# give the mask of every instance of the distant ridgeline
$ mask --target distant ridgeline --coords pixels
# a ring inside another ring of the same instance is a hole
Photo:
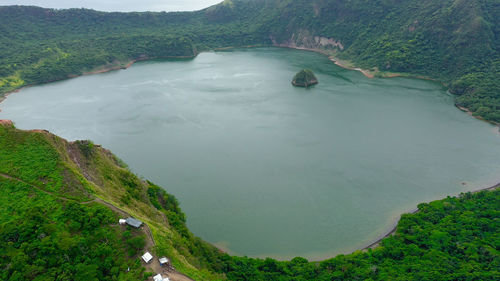
[[[448,85],[457,98],[457,104],[490,121],[500,122],[500,6],[497,0],[410,0],[406,1],[388,0],[227,0],[220,4],[197,12],[151,13],[107,13],[84,9],[57,10],[18,6],[0,6],[0,95],[25,85],[52,81],[102,68],[120,67],[135,59],[196,56],[196,52],[222,47],[251,45],[301,47],[323,50],[339,58],[350,61],[355,65],[372,71],[382,77],[394,72],[437,79]]]

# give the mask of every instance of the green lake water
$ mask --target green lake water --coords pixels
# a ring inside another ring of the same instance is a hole
[[[126,70],[82,77],[25,89],[8,97],[1,105],[0,119],[13,119],[19,129],[43,128],[70,140],[89,139],[110,149],[127,163],[134,172],[160,185],[177,196],[188,218],[188,226],[196,235],[234,254],[258,257],[269,256],[281,259],[302,256],[315,260],[353,251],[368,244],[388,230],[402,213],[415,208],[418,203],[494,184],[500,180],[500,138],[495,127],[470,117],[453,106],[453,98],[437,83],[413,79],[368,79],[358,72],[341,69],[320,54],[286,49],[263,48],[201,54],[193,60],[154,61],[138,63]],[[311,68],[321,83],[310,89],[294,88],[290,82],[295,73],[304,68]]]

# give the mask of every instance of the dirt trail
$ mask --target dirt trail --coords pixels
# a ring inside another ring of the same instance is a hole
[[[0,120],[0,125],[7,126],[13,126],[13,122],[11,120],[1,119]],[[0,103],[2,100],[3,99],[0,99]]]
[[[167,275],[171,281],[193,281],[192,279],[176,271],[172,271],[174,272],[169,272]]]
[[[89,204],[98,200],[96,199],[98,198],[83,202],[78,202],[78,201],[74,199],[68,198],[62,196],[46,190],[42,188],[29,183],[24,181],[21,179],[8,175],[9,174],[0,173],[0,177],[1,177],[19,182],[29,186],[41,192],[58,198],[64,201],[73,201],[77,202],[81,204]]]
[[[15,177],[4,173],[0,173],[0,177],[19,182],[31,187],[41,192],[55,197],[61,200],[66,201],[70,201],[77,202],[80,204],[85,205],[93,203],[98,203],[104,205],[112,210],[117,213],[124,217],[130,217],[131,215],[124,210],[116,206],[97,197],[89,201],[82,202],[69,198],[64,197],[59,195],[52,192],[47,191],[42,188],[24,181],[24,180]],[[165,276],[167,276],[173,281],[195,281],[177,271],[171,267],[163,267],[159,264],[158,257],[156,257],[148,264],[143,264],[145,268],[154,273],[154,275],[161,273]],[[151,230],[147,224],[142,224],[144,225],[140,228],[146,235],[146,243],[145,247],[142,252],[151,251],[156,245]]]

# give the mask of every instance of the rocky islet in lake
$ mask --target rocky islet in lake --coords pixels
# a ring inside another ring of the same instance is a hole
[[[309,87],[315,85],[319,83],[313,71],[309,69],[303,69],[295,75],[292,81],[292,85],[299,87]]]

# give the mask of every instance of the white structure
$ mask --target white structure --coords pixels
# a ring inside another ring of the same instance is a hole
[[[143,259],[145,263],[149,263],[153,258],[153,256],[148,252],[146,252],[141,258]]]
[[[167,277],[163,278],[161,274],[159,274],[153,277],[153,279],[155,281],[169,281],[171,280]]]
[[[119,219],[119,224],[121,225],[125,225],[126,224],[126,220],[124,219]]]
[[[167,265],[169,261],[168,258],[164,257],[163,257],[159,259],[159,262],[161,266]]]

